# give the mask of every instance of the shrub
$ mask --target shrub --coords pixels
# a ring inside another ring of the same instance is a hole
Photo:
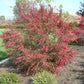
[[[2,24],[0,24],[0,28],[8,28],[8,24],[4,23]]]
[[[20,80],[19,79],[15,73],[4,73],[6,74],[2,74],[0,78],[0,84],[16,84],[22,81]]]
[[[15,27],[20,28],[25,28],[25,25],[23,24],[19,24]]]
[[[15,24],[11,24],[12,27],[15,28],[16,28],[16,25]]]
[[[63,67],[64,69],[64,65],[65,65],[72,61],[73,56],[74,58],[74,53],[73,49],[69,48],[68,47],[68,43],[71,41],[73,41],[78,38],[77,37],[76,34],[79,30],[73,30],[74,23],[67,23],[62,19],[61,14],[61,13],[59,14],[53,13],[53,9],[49,4],[48,7],[49,7],[48,10],[42,5],[40,5],[40,9],[38,9],[34,8],[30,10],[30,12],[22,14],[19,13],[19,16],[23,17],[20,21],[25,21],[25,28],[23,29],[19,29],[19,32],[17,27],[17,29],[12,28],[10,25],[9,30],[9,31],[3,33],[3,35],[1,35],[1,39],[2,37],[4,44],[5,42],[5,48],[12,48],[11,52],[9,53],[8,54],[12,56],[15,56],[16,62],[16,63],[21,70],[25,72],[26,72],[27,75],[31,75],[36,73],[37,72],[42,71],[44,70],[49,71],[53,73],[57,73],[60,72],[59,67]],[[18,7],[20,10],[21,11],[20,7]],[[19,21],[19,19],[17,20]]]
[[[70,22],[70,18],[69,17],[70,15],[68,11],[67,11],[63,13],[63,18],[68,22]]]
[[[25,28],[24,24],[12,24],[11,26],[14,28]]]
[[[83,43],[80,41],[77,42],[75,41],[71,42],[70,41],[69,45],[81,45]]]
[[[44,72],[39,73],[41,72],[35,74],[34,78],[33,76],[32,79],[34,84],[56,84],[57,83],[55,75],[50,73],[46,71],[42,71]]]
[[[83,31],[84,29],[84,16],[80,16],[82,15],[79,16],[81,17],[79,26]]]

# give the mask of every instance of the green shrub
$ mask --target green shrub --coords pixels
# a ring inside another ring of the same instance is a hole
[[[17,74],[13,73],[5,73],[1,75],[0,80],[0,84],[16,84],[22,81],[23,80],[19,80],[19,77],[18,79]]]
[[[70,18],[69,17],[70,15],[68,11],[67,11],[63,13],[63,18],[66,19],[67,22],[70,22]]]
[[[16,25],[15,24],[11,24],[12,27],[15,28],[24,28],[26,26],[24,24],[20,24]],[[2,24],[1,23],[0,28],[8,28],[9,26],[5,24]]]
[[[69,13],[67,10],[65,13],[64,11],[64,18],[68,18],[70,14]]]
[[[24,28],[26,26],[23,24],[19,24],[15,27],[20,28]]]
[[[6,23],[2,23],[4,24],[0,24],[0,28],[8,28],[8,24]]]
[[[16,25],[12,24],[11,26],[14,28],[16,28]]]
[[[0,28],[9,28],[6,26],[0,25]]]
[[[68,44],[71,45],[81,45],[83,43],[81,41],[75,42],[77,41],[72,41]]]
[[[57,83],[55,75],[50,73],[46,71],[42,71],[44,72],[35,73],[37,74],[33,77],[32,78],[34,84],[56,84]]]
[[[14,28],[24,28],[26,26],[23,24],[17,24],[19,25],[12,24],[11,26]]]

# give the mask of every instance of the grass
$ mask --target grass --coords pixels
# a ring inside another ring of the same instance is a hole
[[[9,51],[4,49],[4,44],[2,39],[0,37],[0,61],[8,57],[8,56],[5,54]],[[4,29],[0,29],[0,35],[3,33],[1,32],[6,30]]]

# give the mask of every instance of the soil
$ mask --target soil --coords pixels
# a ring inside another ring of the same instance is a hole
[[[60,74],[56,76],[56,78],[58,82],[57,84],[84,84],[84,46],[73,46],[73,48],[77,50],[77,52],[81,53],[76,56],[75,57],[73,60],[73,62],[68,64],[68,65],[65,66],[65,70],[61,68],[59,69],[61,70]],[[24,81],[18,84],[33,84],[32,81],[32,79],[31,81],[29,76],[26,76],[15,67],[17,66],[14,66],[12,62],[14,61],[10,60],[0,65],[0,76],[2,73],[13,72],[18,74],[16,75],[20,76],[18,77]]]
[[[58,84],[84,84],[84,46],[73,46],[74,50],[75,48],[79,54],[77,54],[77,55],[74,59],[72,63],[69,63],[69,64],[65,66],[65,70],[63,69],[61,69],[61,72],[59,76],[57,76],[58,82]]]

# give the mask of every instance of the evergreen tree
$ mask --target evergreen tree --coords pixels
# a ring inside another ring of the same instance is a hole
[[[84,16],[84,2],[80,2],[81,6],[79,11],[75,12],[79,15],[79,14],[83,16]]]

